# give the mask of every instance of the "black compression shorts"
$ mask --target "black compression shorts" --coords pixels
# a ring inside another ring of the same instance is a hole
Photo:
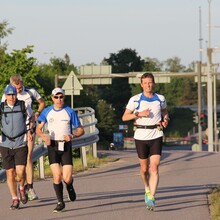
[[[48,154],[49,162],[50,164],[57,163],[61,164],[62,166],[65,165],[73,165],[72,158],[72,146],[71,141],[69,142],[65,142],[64,145],[64,151],[58,151],[58,142],[54,141],[51,140],[51,146],[48,146]]]
[[[135,143],[138,156],[141,159],[146,159],[150,156],[155,155],[161,155],[162,151],[162,137],[159,137],[159,138],[151,140],[135,140]]]

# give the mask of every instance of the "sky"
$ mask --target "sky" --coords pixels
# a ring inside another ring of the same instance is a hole
[[[199,50],[201,42],[203,47],[202,57],[202,61],[206,62],[206,50],[209,40],[209,30],[211,35],[210,42],[210,47],[220,47],[220,0],[39,0],[35,1],[31,0],[0,0],[0,22],[6,19],[9,23],[9,27],[14,27],[14,32],[1,42],[8,42],[8,54],[14,50],[12,49],[20,50],[28,45],[34,45],[34,51],[31,56],[36,57],[39,63],[49,63],[50,57],[64,58],[65,54],[68,54],[72,63],[77,67],[91,63],[100,64],[104,58],[109,58],[111,53],[118,53],[121,49],[129,48],[136,51],[138,55],[144,60],[146,57],[155,58],[162,62],[170,58],[179,57],[183,65],[187,66],[194,61],[200,60],[200,54]],[[211,28],[209,28],[209,4],[211,9]],[[199,8],[201,8],[201,21],[200,16]]]

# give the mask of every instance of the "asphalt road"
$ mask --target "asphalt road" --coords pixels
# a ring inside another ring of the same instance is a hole
[[[64,189],[64,193],[66,204],[66,211],[62,213],[51,213],[56,204],[56,199],[52,183],[52,179],[41,180],[34,183],[35,189],[39,197],[39,200],[29,202],[18,210],[10,210],[11,200],[6,183],[0,183],[0,219],[9,220],[18,220],[22,219],[27,220],[49,220],[56,219],[97,220],[119,220],[123,219],[130,220],[147,220],[209,220],[210,216],[208,202],[208,193],[211,188],[217,186],[220,182],[220,153],[198,152],[194,152],[187,150],[172,150],[164,149],[160,169],[160,181],[156,197],[156,207],[154,212],[146,210],[144,199],[144,190],[139,173],[139,164],[134,150],[114,151],[100,152],[107,153],[114,157],[120,159],[115,162],[110,163],[99,168],[93,168],[88,171],[74,175],[74,184],[77,194],[77,199],[74,203],[67,200],[67,193]]]

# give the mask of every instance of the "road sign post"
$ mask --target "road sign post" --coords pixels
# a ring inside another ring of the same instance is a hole
[[[73,95],[80,95],[80,90],[84,89],[83,88],[81,84],[77,78],[73,71],[71,71],[66,80],[63,86],[62,85],[62,89],[66,90],[65,91],[65,95],[71,95],[71,106],[73,109]]]

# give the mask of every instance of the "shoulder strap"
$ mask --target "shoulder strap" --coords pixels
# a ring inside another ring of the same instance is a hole
[[[2,119],[2,115],[4,111],[4,103],[6,102],[1,102],[0,107],[0,127],[2,127],[2,120],[1,122]]]
[[[4,111],[4,106],[5,102],[1,102],[0,111],[1,116]]]
[[[26,110],[25,102],[21,100],[18,100],[18,101],[20,105],[20,110],[9,112],[5,112],[5,108],[4,110],[5,106],[5,102],[1,102],[0,111],[1,116],[2,114],[6,114],[4,115],[13,113],[22,112],[25,119],[27,115]]]
[[[34,96],[32,92],[31,92],[29,87],[25,87],[24,90],[30,95],[31,99],[34,99]]]
[[[21,100],[19,100],[20,108],[20,110],[19,111],[7,112],[8,113],[14,113],[21,112],[23,113],[24,121],[25,123],[27,115],[26,109],[25,102]],[[2,133],[5,137],[6,136],[9,140],[14,141],[15,141],[16,138],[21,136],[25,134],[28,131],[26,130],[24,131],[23,131],[19,134],[17,136],[11,137],[3,133],[3,130]],[[6,116],[6,113],[4,112],[5,102],[2,102],[0,108],[1,108],[0,112],[1,110],[1,116],[3,112]]]
[[[22,100],[20,100],[20,107],[23,114],[26,114],[26,109],[25,102]]]

